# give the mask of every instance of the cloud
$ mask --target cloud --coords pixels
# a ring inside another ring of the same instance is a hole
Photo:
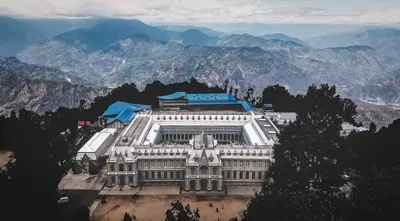
[[[0,13],[5,15],[31,17],[115,17],[140,19],[147,22],[160,21],[183,23],[188,21],[193,22],[211,23],[240,22],[283,23],[351,23],[359,24],[366,23],[391,24],[400,22],[400,0],[317,0],[226,0],[111,0],[7,0],[0,0]]]

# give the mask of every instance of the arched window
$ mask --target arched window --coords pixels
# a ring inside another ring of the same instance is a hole
[[[119,164],[119,171],[124,171],[124,164]]]

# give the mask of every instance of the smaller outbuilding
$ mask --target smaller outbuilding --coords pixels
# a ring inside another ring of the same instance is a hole
[[[113,128],[106,128],[92,136],[90,140],[86,142],[78,152],[76,156],[76,163],[80,164],[84,173],[88,173],[94,170],[98,167],[98,162],[97,162],[101,155],[109,145],[110,145],[117,135],[117,129]]]

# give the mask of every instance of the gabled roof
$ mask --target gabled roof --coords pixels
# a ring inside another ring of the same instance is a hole
[[[107,116],[118,115],[127,109],[127,108],[131,108],[132,110],[137,112],[138,111],[144,109],[152,107],[149,105],[137,104],[124,102],[118,101],[108,107],[108,108],[103,114],[103,116]]]
[[[107,120],[107,124],[109,124],[115,121],[116,120],[118,120],[123,123],[129,123],[133,120],[136,115],[136,114],[131,108],[127,108],[116,117],[114,118],[108,118]]]
[[[151,106],[149,105],[138,104],[123,102],[118,101],[108,107],[108,108],[103,114],[103,116],[116,116],[114,117],[108,117],[107,120],[107,124],[109,124],[115,121],[116,120],[118,120],[123,123],[130,123],[134,118],[137,112],[143,109],[151,108]]]

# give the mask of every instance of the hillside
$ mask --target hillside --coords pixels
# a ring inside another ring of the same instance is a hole
[[[1,67],[0,68],[0,115],[8,115],[12,109],[18,111],[23,108],[24,109],[37,112],[37,113],[42,114],[47,111],[54,111],[61,107],[77,107],[82,99],[90,103],[95,97],[105,95],[110,90],[106,89],[96,89],[90,88],[80,85],[73,85],[67,82],[58,82],[42,80],[32,80],[8,71]]]

